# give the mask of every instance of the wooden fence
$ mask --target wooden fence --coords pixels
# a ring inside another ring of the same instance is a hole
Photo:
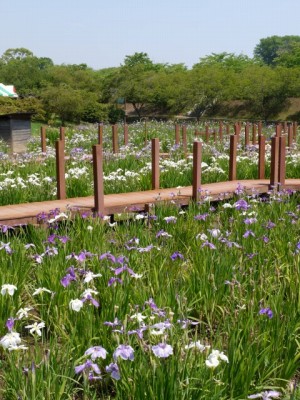
[[[291,145],[296,136],[297,126],[293,124],[286,128],[279,124],[276,127],[276,134],[271,139],[270,188],[276,188],[280,185],[285,185],[286,134],[288,135],[288,144]],[[104,213],[103,152],[103,127],[99,125],[98,135],[99,143],[93,146],[92,153],[93,161],[95,212]],[[65,141],[64,130],[60,130],[60,138],[56,143],[57,189],[57,199],[66,199],[65,164],[65,152],[64,154]],[[197,201],[201,185],[202,142],[195,140],[193,143],[193,167],[192,190],[192,198]],[[242,136],[241,125],[237,124],[233,127],[235,133],[230,135],[229,167],[228,180],[235,181],[237,177],[237,148]],[[262,135],[261,126],[252,127],[252,143],[257,143],[258,149],[258,170],[257,179],[265,180],[265,163],[266,137]],[[152,190],[159,190],[160,186],[160,173],[159,169],[160,151],[160,144],[158,138],[153,138],[151,142],[152,168]],[[118,130],[116,125],[112,125],[112,131],[113,147],[116,152],[118,149]],[[250,127],[247,123],[244,128],[245,141],[245,145],[249,145],[250,142],[249,137]],[[185,152],[187,148],[186,137],[186,127],[182,126],[182,146]],[[180,145],[180,130],[178,124],[175,128],[175,143]],[[220,140],[223,136],[223,131],[221,123],[218,131]],[[204,132],[207,142],[209,139],[209,129]],[[42,128],[41,136],[44,141],[45,136],[45,132]],[[125,132],[128,139],[128,128]],[[215,141],[216,131],[214,131],[214,139]]]

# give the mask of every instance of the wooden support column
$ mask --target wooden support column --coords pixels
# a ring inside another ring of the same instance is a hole
[[[226,135],[229,136],[230,134],[230,125],[228,122],[226,125]]]
[[[280,185],[284,185],[285,184],[286,166],[286,138],[285,136],[281,136],[279,139],[279,156],[278,175],[278,182]]]
[[[284,133],[287,133],[288,126],[287,121],[284,121],[283,126]]]
[[[236,180],[236,169],[237,171],[236,163],[237,151],[238,135],[231,135],[230,138],[230,150],[229,169],[229,181],[231,181]]]
[[[258,169],[258,179],[264,179],[265,177],[265,144],[266,140],[265,136],[261,135],[259,136],[258,137],[259,150]]]
[[[279,160],[279,137],[275,136],[271,138],[271,162],[270,181],[270,187],[272,188],[276,187],[277,189],[278,180]]]
[[[124,145],[127,146],[128,144],[128,125],[126,124],[124,124]]]
[[[180,126],[177,124],[175,124],[175,145],[179,145],[180,143]]]
[[[112,139],[113,149],[113,153],[115,154],[119,152],[118,135],[118,126],[119,125],[116,124],[112,125]]]
[[[64,142],[65,144],[65,129],[64,127],[60,127],[59,134],[60,140]]]
[[[42,153],[46,153],[46,128],[47,127],[43,126],[41,128],[41,149]]]
[[[236,122],[234,126],[234,133],[237,137],[237,142],[238,144],[240,140],[240,136],[241,126],[240,122]]]
[[[197,141],[194,141],[193,146],[193,176],[192,195],[192,199],[196,201],[198,200],[201,188],[201,173],[202,153],[202,143]]]
[[[281,123],[278,123],[276,126],[276,137],[280,137],[281,135],[282,130],[282,126]]]
[[[65,172],[65,162],[64,145],[64,141],[60,140],[56,141],[56,165],[57,187],[57,199],[62,200],[62,199],[66,199],[66,193]]]
[[[185,125],[183,125],[182,128],[182,143],[183,151],[186,157],[187,155],[187,129]]]
[[[252,145],[256,145],[257,141],[257,136],[256,138],[257,133],[257,129],[255,128],[257,128],[255,123],[253,123],[252,128]]]
[[[257,125],[258,135],[259,136],[263,135],[262,134],[262,123],[260,120]]]
[[[291,124],[289,124],[288,127],[288,146],[290,150],[293,144],[293,128]]]
[[[205,139],[206,143],[209,143],[210,137],[209,127],[206,123],[205,128]]]
[[[245,148],[249,147],[250,142],[249,131],[249,122],[247,122],[245,126]]]
[[[98,139],[98,143],[99,145],[103,145],[103,124],[101,123],[99,124],[98,125],[98,133],[97,131]]]
[[[213,131],[214,141],[214,143],[217,143],[217,131],[215,128]]]
[[[221,120],[219,123],[219,139],[221,143],[223,139],[223,123]]]
[[[296,144],[297,134],[297,122],[293,122],[293,140]]]
[[[152,189],[154,190],[159,189],[160,185],[160,179],[159,160],[159,150],[160,152],[159,145],[159,139],[154,137],[151,141],[152,146],[151,151],[152,149]]]
[[[103,162],[102,149],[102,145],[99,144],[92,147],[93,157],[93,166],[94,188],[94,208],[95,212],[99,213],[104,214],[104,195],[103,172]]]

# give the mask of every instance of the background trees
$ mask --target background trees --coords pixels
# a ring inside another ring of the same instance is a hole
[[[300,36],[272,36],[261,40],[255,48],[253,58],[243,55],[224,52],[218,54],[214,53],[201,58],[191,69],[182,64],[162,64],[153,62],[146,52],[138,52],[126,56],[123,63],[118,67],[94,70],[85,64],[73,65],[55,65],[49,57],[38,57],[26,48],[7,49],[0,58],[0,82],[14,85],[20,97],[16,102],[1,98],[0,105],[0,113],[4,113],[8,110],[32,111],[37,119],[43,118],[47,121],[74,122],[83,121],[94,122],[123,119],[125,106],[116,104],[124,102],[132,107],[138,117],[149,115],[160,115],[169,116],[188,113],[198,118],[205,116],[229,116],[224,105],[238,102],[239,108],[233,112],[243,112],[246,117],[259,118],[274,118],[287,106],[290,97],[300,97]]]

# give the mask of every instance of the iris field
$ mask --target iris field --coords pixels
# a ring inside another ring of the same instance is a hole
[[[175,399],[194,400],[263,398],[300,399],[298,387],[300,344],[300,195],[290,190],[271,191],[263,195],[245,193],[241,185],[237,185],[234,197],[229,201],[221,194],[219,200],[212,202],[208,192],[201,192],[200,201],[184,208],[170,202],[153,207],[149,212],[118,216],[113,223],[105,216],[95,218],[90,212],[73,218],[57,209],[42,216],[47,228],[1,226],[0,251],[0,398],[29,400],[44,399]],[[27,155],[8,157],[6,147],[2,143],[0,186],[2,204],[55,198],[55,168],[53,144],[59,133],[49,129],[47,155],[40,154],[38,138],[33,138]],[[104,132],[104,169],[106,193],[151,189],[150,147],[144,143],[144,125],[136,124],[130,127],[130,143],[117,155],[112,154],[109,126]],[[92,195],[91,145],[97,143],[96,127],[79,127],[67,131],[67,197]],[[148,127],[148,138],[160,137],[162,151],[170,152],[170,158],[161,160],[161,187],[176,188],[192,184],[192,158],[184,158],[181,146],[174,146],[174,125],[152,122]],[[228,139],[221,143],[203,144],[202,182],[225,181],[228,175]],[[238,159],[238,179],[257,177],[257,148],[251,147],[245,150],[241,143]],[[287,177],[299,177],[298,143],[287,154]],[[190,127],[189,152],[192,148],[194,126]],[[266,127],[266,136],[274,134],[274,127]],[[267,156],[267,176],[269,167],[269,150]]]

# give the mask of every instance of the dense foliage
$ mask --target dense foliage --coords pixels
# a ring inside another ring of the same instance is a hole
[[[21,99],[12,102],[8,99],[1,99],[0,114],[10,111],[34,111],[36,119],[53,122],[58,120],[62,123],[84,121],[92,122],[107,121],[114,122],[123,118],[126,104],[131,107],[138,117],[157,114],[169,117],[181,113],[186,113],[195,117],[228,114],[228,109],[222,110],[225,104],[235,101],[239,103],[238,112],[248,118],[257,118],[272,119],[287,106],[289,97],[300,97],[300,36],[273,36],[261,40],[254,50],[254,58],[228,53],[212,54],[202,58],[189,69],[183,64],[155,64],[146,53],[136,53],[125,57],[123,64],[118,67],[94,70],[85,64],[73,65],[55,65],[50,58],[35,56],[29,49],[19,48],[6,50],[0,59],[0,82],[14,85]],[[34,99],[29,105],[28,99]]]

